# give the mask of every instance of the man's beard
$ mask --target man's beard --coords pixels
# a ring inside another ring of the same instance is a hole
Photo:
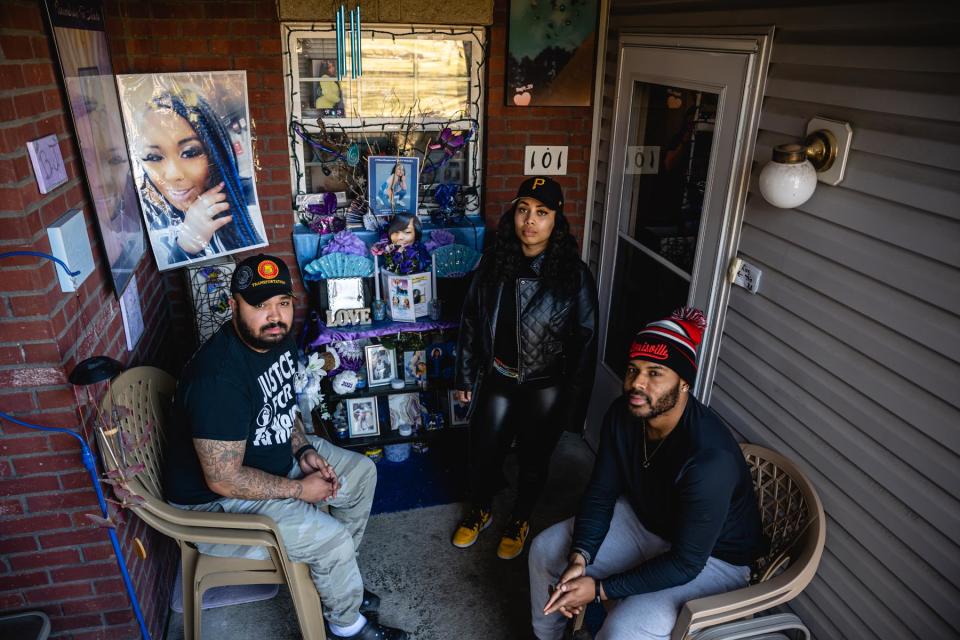
[[[269,350],[284,339],[289,334],[289,327],[285,324],[280,322],[263,325],[260,329],[261,332],[265,330],[277,327],[281,329],[282,333],[264,339],[259,337],[250,326],[243,318],[237,317],[237,321],[236,326],[241,337],[246,344],[255,349]]]
[[[647,416],[637,412],[633,407],[628,404],[628,407],[633,415],[637,417],[641,417],[647,420],[654,418],[668,412],[675,407],[679,399],[680,389],[680,382],[678,381],[674,388],[669,391],[662,396],[654,404],[648,395],[641,392],[629,392],[625,395],[640,395],[645,399],[647,404],[639,410],[641,411],[646,410],[650,412]]]

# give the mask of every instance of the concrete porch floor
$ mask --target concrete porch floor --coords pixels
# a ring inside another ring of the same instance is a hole
[[[466,550],[455,549],[449,542],[452,529],[461,515],[462,504],[441,505],[408,511],[376,515],[370,519],[360,551],[360,567],[367,587],[382,596],[380,619],[383,623],[404,628],[417,640],[509,640],[530,638],[530,606],[526,554],[508,562],[496,558],[496,548],[514,496],[511,488],[506,490],[495,500],[493,525],[482,534],[477,544]],[[279,595],[271,600],[207,610],[203,613],[202,638],[213,640],[296,640],[301,637],[287,589],[282,586]],[[531,520],[531,537],[550,525],[573,515],[592,468],[594,456],[582,438],[565,432],[553,456],[547,488]],[[166,640],[183,640],[183,616],[170,610]],[[515,456],[508,457],[507,478],[515,478]]]

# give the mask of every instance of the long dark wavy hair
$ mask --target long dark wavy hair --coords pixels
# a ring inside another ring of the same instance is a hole
[[[576,241],[570,232],[570,224],[562,212],[558,210],[555,215],[554,227],[549,239],[540,271],[540,276],[549,288],[567,293],[574,293],[579,287],[580,254]],[[523,255],[520,241],[516,234],[514,219],[517,205],[515,204],[500,217],[494,243],[485,250],[481,275],[484,282],[490,284],[514,281],[519,271]]]
[[[210,162],[210,175],[206,189],[221,182],[225,182],[224,193],[231,209],[220,214],[218,218],[233,215],[233,220],[215,233],[227,250],[261,244],[262,240],[247,208],[248,203],[240,180],[235,152],[227,130],[209,104],[204,98],[192,91],[177,92],[169,91],[153,97],[147,108],[154,110],[171,110],[184,119],[201,140]],[[147,174],[143,183],[155,191],[154,197],[146,199],[148,203],[155,203],[161,199],[171,215],[182,221],[184,213],[165,200]],[[154,212],[158,227],[166,226],[170,222],[158,220],[163,216],[162,206],[159,211]]]

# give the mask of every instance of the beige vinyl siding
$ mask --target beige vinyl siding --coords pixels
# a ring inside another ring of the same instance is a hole
[[[741,437],[786,452],[809,473],[823,500],[828,520],[827,546],[818,576],[792,606],[819,639],[956,638],[960,633],[960,382],[960,47],[957,3],[856,3],[841,5],[800,3],[736,2],[730,9],[704,11],[705,2],[614,2],[610,23],[621,31],[643,31],[644,27],[700,28],[773,24],[776,30],[738,254],[764,271],[758,295],[734,287],[726,317],[711,404]],[[855,133],[844,182],[835,188],[821,183],[811,201],[793,210],[777,210],[760,198],[755,179],[774,145],[801,137],[807,121],[816,115],[850,122]],[[593,238],[601,237],[603,206],[597,206]],[[614,69],[605,84],[612,100]]]
[[[603,238],[603,221],[606,208],[606,196],[608,185],[611,129],[613,125],[614,105],[614,90],[616,78],[619,44],[616,32],[611,30],[606,49],[604,86],[600,127],[601,131],[596,159],[596,167],[591,218],[588,222],[591,226],[589,254],[587,262],[592,272],[599,277],[599,259]]]

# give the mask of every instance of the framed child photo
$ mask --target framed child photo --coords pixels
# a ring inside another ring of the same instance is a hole
[[[449,415],[449,425],[456,426],[468,424],[468,416],[470,407],[470,403],[462,403],[456,399],[455,395],[456,391],[452,389],[448,391]]]
[[[364,346],[367,371],[367,378],[368,386],[372,387],[382,385],[389,384],[393,378],[397,377],[397,369],[394,349],[378,344]]]
[[[376,396],[366,398],[354,398],[345,400],[349,437],[355,437],[379,435],[379,419],[376,401]]]

